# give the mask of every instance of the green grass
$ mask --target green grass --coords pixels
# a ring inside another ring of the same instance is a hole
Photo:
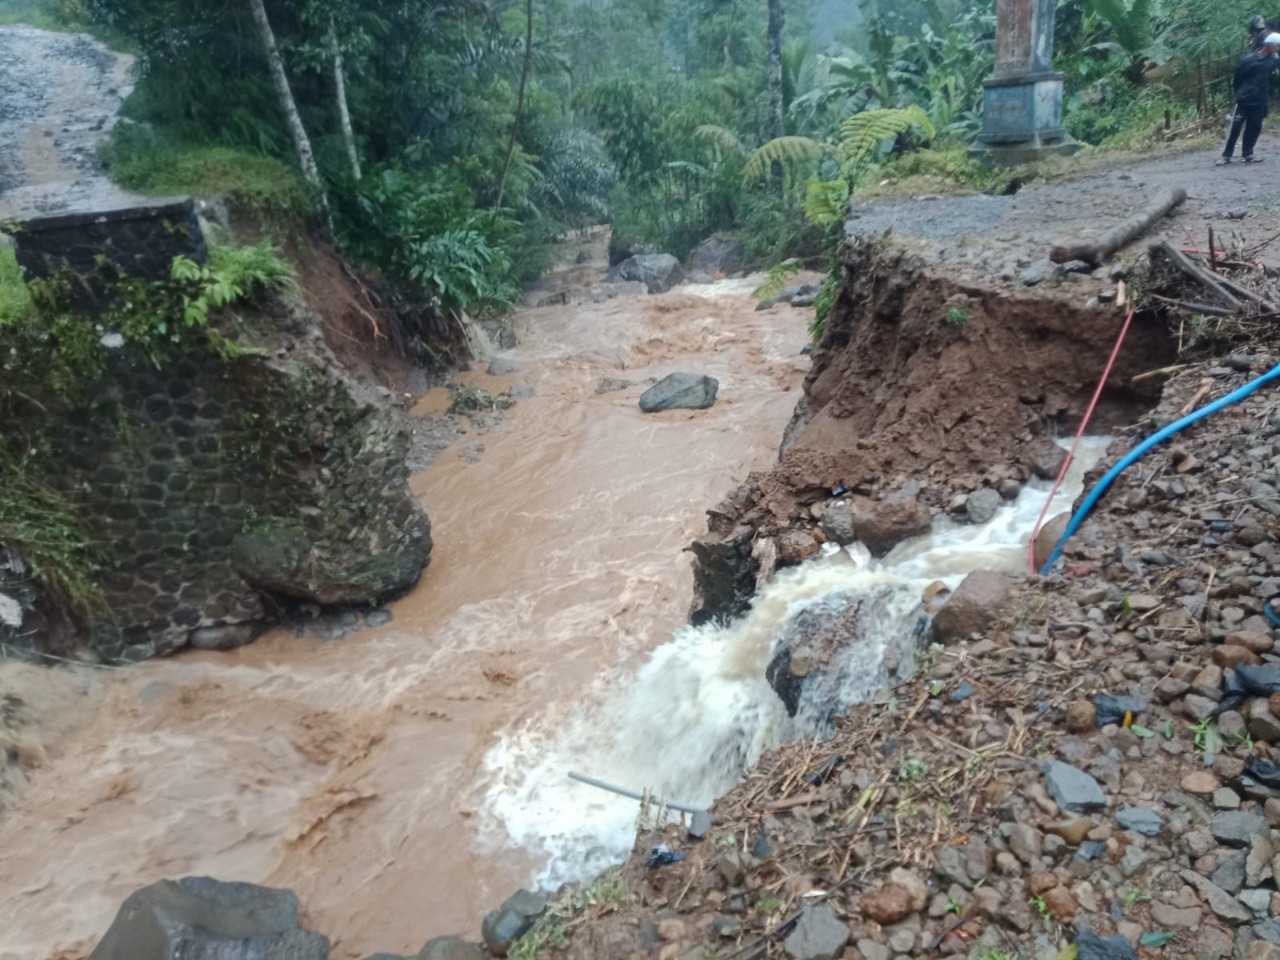
[[[151,195],[189,195],[222,198],[233,204],[247,209],[274,225],[297,223],[308,215],[313,205],[302,179],[286,164],[275,158],[226,147],[190,145],[171,142],[141,128],[119,126],[103,152],[113,180],[128,189]]]
[[[21,270],[17,263],[14,249],[7,245],[0,245],[0,327],[27,315],[32,310],[32,303],[29,291],[23,279]]]

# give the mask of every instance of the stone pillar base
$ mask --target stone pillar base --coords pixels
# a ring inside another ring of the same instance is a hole
[[[1081,144],[1064,131],[1058,130],[1051,136],[1036,134],[1029,140],[1018,142],[986,143],[980,138],[969,147],[969,156],[977,161],[985,168],[1015,166],[1033,162],[1052,156],[1073,156],[1079,152]]]

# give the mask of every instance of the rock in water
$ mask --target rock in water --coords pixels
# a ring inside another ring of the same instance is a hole
[[[824,694],[836,693],[822,688],[831,658],[837,651],[858,641],[861,621],[859,595],[855,592],[827,597],[798,612],[785,626],[775,644],[775,652],[766,669],[766,680],[778,695],[790,716],[795,717],[807,692],[819,688],[814,697],[820,700]],[[841,705],[833,701],[830,705],[833,709]]]
[[[852,506],[847,500],[837,500],[829,504],[823,513],[820,525],[823,532],[828,540],[843,546],[852,543],[856,538],[854,531]]]
[[[746,264],[745,248],[741,242],[721,235],[713,235],[701,243],[690,252],[687,259],[688,269],[692,272],[701,272],[711,275],[729,275],[744,269]]]
[[[854,515],[854,528],[857,536],[874,555],[882,556],[903,540],[928,532],[932,525],[932,519],[928,509],[918,502],[919,485],[911,481],[897,491],[866,510]]]
[[[521,369],[521,364],[517,361],[508,358],[498,357],[494,357],[490,362],[488,366],[488,374],[496,376],[507,375],[519,372]]]
[[[1101,787],[1093,776],[1066,763],[1059,761],[1050,761],[1042,767],[1049,794],[1062,810],[1075,813],[1083,813],[1104,809],[1106,800]]]
[[[968,575],[935,616],[933,623],[934,632],[941,643],[967,639],[970,635],[984,633],[1005,613],[1010,600],[1011,584],[1003,575],[990,571],[974,571]]]
[[[500,909],[487,915],[482,924],[482,936],[489,953],[495,957],[505,957],[511,945],[531,929],[538,918],[547,910],[547,899],[545,895],[524,890],[520,890],[505,901]]]
[[[645,391],[641,396],[639,403],[642,412],[655,412],[672,409],[707,409],[714,404],[718,389],[718,381],[713,378],[696,374],[677,372],[669,375]]]
[[[1031,442],[1024,448],[1024,463],[1039,479],[1055,480],[1067,458],[1067,451],[1051,440],[1042,438]]]
[[[1070,512],[1064,512],[1053,517],[1042,526],[1036,537],[1034,547],[1036,569],[1039,571],[1043,569],[1058,542],[1066,531],[1071,518]]]
[[[227,883],[204,877],[187,877],[176,882],[164,880],[138,890],[126,899],[110,928],[90,956],[90,960],[180,960],[191,957],[215,957],[219,960],[328,960],[331,945],[323,935],[297,929],[298,900],[292,891],[268,888],[246,883]]]
[[[1003,499],[998,491],[989,487],[976,490],[965,499],[965,510],[969,520],[975,524],[984,524],[990,521],[1003,503]]]
[[[608,277],[609,282],[637,281],[644,283],[651,294],[663,293],[668,291],[682,280],[683,273],[678,260],[669,254],[642,254],[630,257],[609,270]]]
[[[483,960],[485,954],[478,946],[452,936],[442,936],[428,941],[415,957],[409,960]]]
[[[787,938],[784,945],[785,953],[793,960],[834,960],[842,955],[850,936],[848,924],[840,920],[831,907],[824,903],[804,909],[795,928]]]

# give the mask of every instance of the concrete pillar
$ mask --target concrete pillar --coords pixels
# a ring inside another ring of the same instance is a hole
[[[969,152],[986,165],[1013,165],[1028,162],[1049,154],[1070,155],[1078,151],[1079,145],[1061,126],[1063,78],[1053,71],[1053,43],[1055,0],[997,0],[996,59],[994,76],[984,82],[983,129]]]

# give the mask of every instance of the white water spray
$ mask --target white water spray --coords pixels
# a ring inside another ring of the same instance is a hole
[[[800,610],[844,595],[861,598],[860,641],[841,650],[825,670],[839,705],[866,701],[889,682],[883,659],[888,649],[909,656],[922,613],[923,588],[940,579],[953,588],[973,569],[990,569],[1017,575],[1025,572],[1028,538],[1049,493],[1049,483],[1029,483],[1014,502],[1003,506],[988,524],[976,526],[937,521],[932,533],[903,543],[878,561],[858,545],[828,553],[781,573],[759,593],[748,615],[727,626],[685,627],[629,677],[607,679],[562,721],[549,716],[506,735],[486,758],[487,791],[483,810],[494,846],[513,843],[545,855],[546,864],[536,881],[545,888],[588,878],[627,857],[633,845],[637,803],[567,779],[573,769],[633,789],[650,789],[656,797],[705,807],[735,785],[765,750],[813,729],[818,721],[803,708],[793,721],[764,677],[776,640]],[[1084,472],[1103,455],[1108,438],[1085,439],[1054,505],[1065,511],[1081,490]]]

